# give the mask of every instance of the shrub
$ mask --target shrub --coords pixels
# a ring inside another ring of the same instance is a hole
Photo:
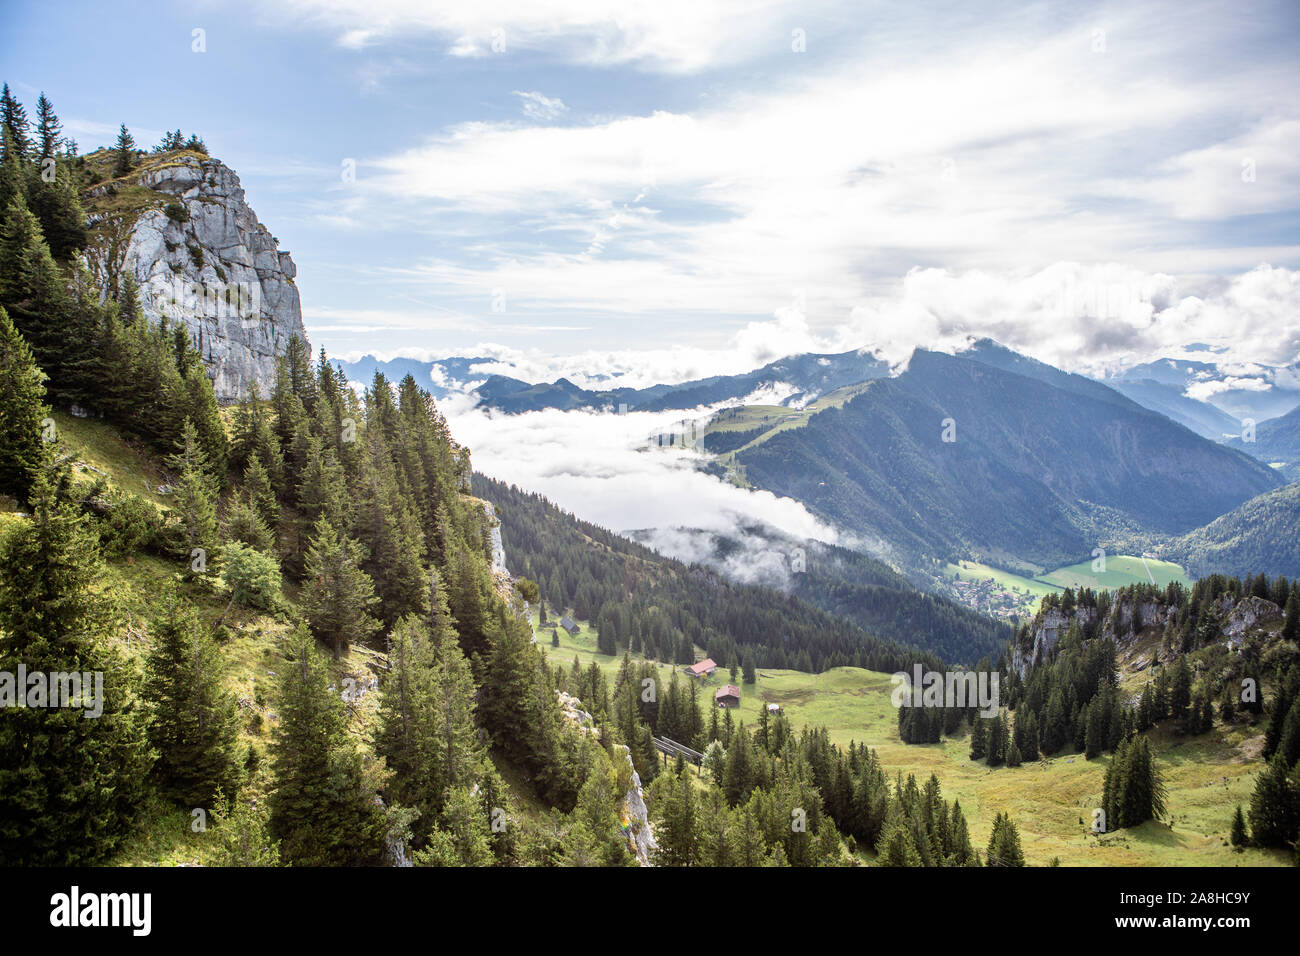
[[[106,492],[102,499],[104,507],[98,527],[102,550],[108,557],[120,557],[153,545],[163,526],[163,520],[155,505],[139,496],[116,489]]]
[[[281,573],[277,560],[241,543],[236,542],[229,545],[224,549],[222,579],[237,603],[247,607],[275,612],[283,608],[284,602],[281,592]]]

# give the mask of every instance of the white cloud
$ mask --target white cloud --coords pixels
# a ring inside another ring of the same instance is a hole
[[[587,0],[437,0],[287,0],[280,15],[321,26],[334,33],[339,44],[350,50],[411,37],[436,36],[447,54],[460,57],[483,57],[522,51],[540,52],[564,62],[593,67],[630,66],[645,70],[675,74],[693,73],[739,62],[764,49],[788,47],[791,29],[783,21],[796,12],[805,19],[835,5],[825,2],[797,3],[792,0],[750,0],[742,10],[724,0],[607,0],[596,5]]]
[[[1231,84],[1191,68],[1189,54],[1213,39],[1196,30],[1156,46],[1149,12],[1112,17],[1108,54],[1093,53],[1088,32],[1072,25],[1029,44],[991,29],[955,58],[942,44],[908,62],[832,59],[786,75],[777,87],[713,98],[693,112],[657,110],[559,126],[477,121],[454,125],[412,148],[366,160],[359,188],[372,210],[426,211],[425,220],[473,232],[456,257],[429,257],[395,267],[394,275],[441,293],[482,295],[501,287],[526,310],[748,317],[773,315],[801,289],[811,329],[826,333],[911,270],[942,264],[950,271],[1034,274],[1056,262],[1119,263],[1135,272],[1182,274],[1249,270],[1261,261],[1300,264],[1300,243],[1281,241],[1263,247],[1215,240],[1213,229],[1188,228],[1189,220],[1292,213],[1300,203],[1300,181],[1289,159],[1300,146],[1298,109],[1278,96],[1280,72],[1300,81],[1297,69],[1243,65]],[[1242,182],[1240,160],[1248,155],[1257,162],[1255,183]]]
[[[843,333],[881,348],[889,359],[900,361],[915,346],[960,349],[972,338],[989,337],[1011,348],[1067,370],[1096,375],[1161,358],[1204,360],[1208,356],[1191,346],[1211,346],[1214,361],[1227,369],[1252,363],[1286,365],[1300,358],[1300,272],[1265,264],[1233,278],[1180,278],[1117,264],[1086,265],[1064,262],[1024,275],[973,270],[958,273],[940,269],[914,269],[889,293],[859,307]]]
[[[555,118],[566,112],[568,108],[561,99],[548,97],[537,91],[514,91],[514,95],[521,99],[521,109],[525,116],[540,121],[547,121]]]
[[[811,515],[801,503],[763,491],[746,491],[695,469],[696,456],[680,449],[647,449],[649,435],[681,428],[682,412],[609,414],[547,410],[516,415],[491,414],[460,398],[440,403],[455,439],[470,446],[476,471],[542,493],[559,506],[597,524],[619,531],[653,528],[689,527],[717,533],[733,533],[745,521],[759,521],[798,538],[835,542],[839,538],[834,530]]]

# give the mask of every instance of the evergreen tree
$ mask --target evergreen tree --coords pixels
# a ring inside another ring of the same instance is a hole
[[[44,403],[44,375],[36,365],[31,350],[14,326],[5,310],[0,306],[0,494],[10,494],[22,502],[26,502],[32,487],[46,460],[44,421],[49,413]]]
[[[173,538],[173,548],[188,561],[186,575],[203,574],[207,563],[213,558],[220,542],[216,508],[217,486],[209,471],[208,460],[199,442],[197,432],[192,423],[186,418],[176,453],[167,457],[166,464],[177,475],[170,512],[178,521],[177,531]]]
[[[27,701],[35,706],[5,708],[0,719],[0,861],[12,866],[89,864],[103,860],[122,843],[143,795],[143,783],[154,757],[146,742],[145,716],[138,702],[138,677],[110,644],[117,623],[98,589],[104,575],[94,534],[70,505],[59,503],[51,480],[42,472],[32,488],[32,516],[0,539],[0,674],[16,675],[20,662],[28,673],[102,675],[81,686],[80,706],[51,707],[49,698]]]
[[[1264,770],[1259,773],[1251,801],[1249,813],[1251,842],[1256,846],[1277,847],[1293,844],[1297,837],[1297,829],[1300,825],[1300,773],[1290,773],[1284,759],[1279,753],[1273,756]]]
[[[135,143],[133,138],[126,128],[122,123],[114,148],[115,158],[113,175],[118,178],[130,172],[134,164],[134,155]]]
[[[183,597],[175,590],[169,595],[166,615],[155,625],[152,647],[148,657],[144,697],[150,703],[153,717],[148,736],[159,757],[152,770],[162,792],[188,808],[210,808],[218,790],[232,797],[239,787],[238,707],[233,695],[223,689],[221,653],[214,639],[202,629],[195,617],[181,607]]]
[[[1017,827],[1007,814],[997,813],[986,852],[987,866],[1024,866],[1025,862]]]
[[[412,616],[399,621],[390,638],[392,669],[384,682],[380,707],[380,728],[376,737],[376,752],[385,757],[388,767],[396,773],[390,791],[395,800],[420,812],[414,829],[416,847],[424,846],[452,788],[473,788],[480,783],[487,758],[478,741],[474,700],[476,690],[469,667],[449,626],[441,625],[430,640],[428,623]]]
[[[41,160],[54,157],[61,141],[60,133],[62,128],[61,123],[55,113],[51,102],[42,90],[38,98],[37,105],[37,158]]]
[[[1285,619],[1281,634],[1283,640],[1294,642],[1300,641],[1300,585],[1294,584],[1290,587],[1285,609]]]
[[[971,760],[983,760],[987,754],[987,744],[986,739],[987,733],[985,722],[982,718],[977,717],[973,720],[970,738],[970,748],[969,755]]]
[[[384,817],[363,774],[361,756],[347,732],[346,709],[339,695],[330,689],[331,678],[327,662],[316,649],[309,635],[301,627],[293,640],[292,660],[281,680],[281,718],[273,734],[272,757],[274,788],[269,797],[271,835],[280,842],[282,859],[294,866],[356,865],[377,862],[383,854]]]
[[[25,108],[10,92],[6,82],[0,94],[0,123],[9,138],[5,145],[6,158],[11,151],[19,159],[25,159],[31,151],[32,146],[29,134],[29,126]]]
[[[1231,826],[1230,841],[1231,845],[1235,847],[1243,847],[1247,845],[1249,841],[1245,820],[1241,805],[1238,804],[1235,811],[1233,821]]]
[[[368,611],[378,602],[372,581],[360,567],[364,552],[357,543],[339,534],[324,516],[316,522],[315,532],[306,554],[306,580],[300,600],[313,633],[328,645],[337,659],[348,644],[361,642],[369,638],[380,626]]]
[[[241,793],[238,799],[220,799],[214,811],[220,848],[216,860],[217,865],[228,867],[273,867],[281,865],[279,843],[271,837],[268,805],[267,800]]]
[[[428,847],[415,853],[415,862],[422,866],[451,867],[455,866],[478,867],[491,865],[494,861],[490,840],[489,811],[483,805],[480,797],[466,787],[455,787],[448,795],[447,801],[438,821],[438,827],[431,835]]]

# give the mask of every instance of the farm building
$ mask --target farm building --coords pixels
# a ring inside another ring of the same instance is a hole
[[[715,702],[718,707],[727,708],[738,707],[740,703],[741,693],[739,688],[733,685],[725,685],[717,690],[715,694]]]
[[[567,616],[563,616],[560,620],[560,626],[564,628],[571,635],[576,635],[579,630],[577,623]]]
[[[687,668],[687,673],[695,677],[706,677],[712,674],[717,668],[717,664],[711,658],[707,658]]]

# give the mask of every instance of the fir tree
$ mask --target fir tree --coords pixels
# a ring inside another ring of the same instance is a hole
[[[217,643],[203,630],[194,616],[182,608],[183,597],[175,590],[168,596],[166,613],[156,624],[148,660],[144,696],[153,710],[148,739],[159,755],[152,771],[164,794],[189,808],[210,808],[218,790],[232,796],[238,790],[240,765],[238,711],[234,696],[222,688],[222,660]]]
[[[1294,844],[1300,824],[1300,772],[1290,773],[1283,757],[1279,754],[1273,756],[1264,770],[1259,773],[1252,796],[1249,814],[1251,843],[1258,846],[1277,847]]]
[[[62,127],[50,101],[42,90],[38,98],[37,105],[37,158],[42,160],[54,157],[61,141],[60,135]]]
[[[0,674],[16,675],[20,661],[30,673],[102,673],[102,686],[81,687],[80,706],[6,708],[0,723],[0,859],[8,865],[73,865],[99,862],[118,847],[127,833],[143,795],[143,783],[154,757],[147,745],[144,713],[138,702],[138,677],[110,645],[117,621],[97,590],[104,576],[95,535],[71,506],[59,502],[50,479],[42,472],[32,489],[32,516],[0,539]]]
[[[10,92],[6,82],[0,94],[0,122],[9,139],[5,144],[6,157],[11,151],[20,159],[25,159],[32,150],[32,146],[29,134],[29,126],[25,108]]]
[[[186,418],[176,453],[167,457],[166,464],[177,475],[170,512],[178,521],[173,548],[188,561],[186,575],[205,574],[207,562],[213,558],[220,542],[216,508],[217,486],[210,473],[208,460],[199,442],[197,432],[192,423]]]
[[[480,797],[466,787],[456,787],[448,795],[447,801],[438,821],[438,827],[431,835],[428,847],[415,853],[415,862],[421,866],[452,867],[479,867],[491,865],[494,861],[490,840],[489,809],[483,806]]]
[[[347,732],[346,707],[338,694],[331,690],[329,666],[302,628],[295,636],[291,662],[282,677],[280,717],[271,746],[274,788],[269,797],[271,834],[280,841],[283,861],[296,866],[353,865],[377,862],[383,854],[384,817],[363,774],[361,756]]]
[[[986,852],[986,861],[988,866],[1024,866],[1025,862],[1017,827],[1007,814],[997,813]]]
[[[0,306],[0,493],[12,495],[21,502],[26,502],[32,487],[46,460],[44,421],[49,413],[44,403],[44,375],[37,366],[29,347],[12,323],[6,311]]]
[[[123,123],[122,123],[114,148],[115,158],[113,175],[118,178],[130,172],[134,164],[134,155],[135,143],[133,138]]]
[[[1248,844],[1249,839],[1244,816],[1241,805],[1238,804],[1235,811],[1233,821],[1231,826],[1230,841],[1231,845],[1235,847],[1243,847]]]
[[[983,760],[987,754],[986,743],[987,733],[985,722],[982,718],[977,717],[973,720],[970,738],[970,748],[969,755],[971,760]]]
[[[306,555],[306,579],[301,598],[301,603],[313,633],[328,645],[337,659],[349,643],[359,643],[370,637],[380,626],[368,611],[378,602],[372,581],[360,567],[364,552],[357,543],[338,533],[323,515],[317,522],[312,540]]]
[[[1281,639],[1294,642],[1300,641],[1300,585],[1293,583],[1290,589],[1285,608],[1285,621],[1281,633]]]

